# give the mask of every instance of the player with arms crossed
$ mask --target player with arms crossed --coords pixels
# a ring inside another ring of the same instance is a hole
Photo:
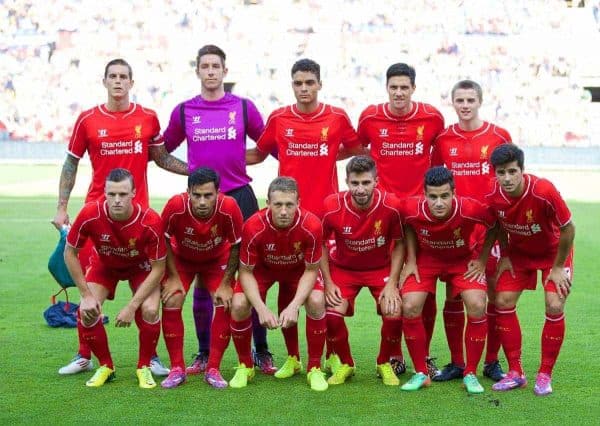
[[[499,145],[511,142],[510,134],[504,129],[494,124],[482,120],[479,115],[479,110],[482,104],[482,90],[479,84],[470,80],[462,80],[455,84],[451,92],[452,103],[459,121],[445,129],[436,139],[432,155],[432,166],[443,165],[453,172],[457,192],[460,196],[473,198],[482,202],[489,191],[493,180],[493,171],[488,159],[492,152]],[[443,315],[446,335],[451,354],[451,362],[444,367],[441,374],[435,377],[434,381],[445,381],[463,377],[464,367],[463,339],[465,323],[464,309],[462,299],[453,299],[448,296],[452,286],[448,286]],[[495,323],[496,311],[494,303],[495,271],[500,248],[496,245],[488,259],[487,272],[488,300],[486,312],[488,320],[488,332],[486,353],[483,371],[484,375],[496,381],[501,380],[504,376],[498,357],[500,342]],[[479,232],[475,232],[473,243],[477,243],[480,248],[484,238],[485,228],[479,226]]]
[[[277,151],[279,162],[279,176],[291,176],[298,182],[299,196],[303,207],[321,218],[323,213],[323,200],[329,195],[338,192],[338,182],[336,164],[338,157],[362,153],[362,149],[350,120],[343,109],[319,102],[318,94],[322,87],[319,64],[309,59],[300,59],[291,68],[292,86],[297,103],[277,109],[271,113],[256,148],[247,151],[247,164],[255,164],[264,160],[270,152]]]
[[[219,372],[220,362],[230,340],[230,317],[229,313],[233,294],[233,284],[239,261],[239,248],[243,220],[240,209],[234,199],[219,192],[219,176],[211,168],[201,167],[189,174],[187,192],[173,196],[165,205],[162,215],[163,226],[168,240],[167,275],[162,285],[162,319],[163,333],[171,361],[171,373],[161,384],[164,388],[173,388],[184,382],[186,377],[183,355],[184,333],[184,325],[181,313],[185,297],[193,280],[197,278],[197,285],[207,289],[214,301],[215,311],[210,334],[210,349],[204,380],[215,388],[223,388],[228,385]]]
[[[386,72],[386,88],[388,95],[388,102],[369,106],[360,114],[357,132],[361,142],[369,151],[377,166],[379,178],[379,186],[384,190],[395,195],[401,199],[411,196],[419,196],[422,192],[422,179],[430,164],[430,153],[436,137],[444,128],[444,118],[434,106],[421,102],[412,101],[412,97],[416,89],[416,70],[403,62],[390,65]],[[428,335],[428,348],[433,332],[436,314],[435,298],[429,298],[424,307],[423,318]],[[399,344],[393,354],[391,361],[397,375],[407,371]],[[428,357],[427,362],[431,378],[440,373],[432,358]]]
[[[154,388],[156,384],[149,367],[160,335],[160,320],[158,311],[160,299],[159,283],[163,276],[165,268],[166,249],[159,214],[134,202],[135,190],[133,177],[126,169],[117,168],[109,172],[105,186],[105,200],[90,202],[82,209],[69,232],[65,252],[65,262],[82,298],[78,314],[78,330],[81,339],[87,343],[98,360],[100,366],[86,385],[90,387],[99,387],[114,379],[114,364],[110,353],[106,331],[102,319],[102,306],[106,299],[113,300],[119,280],[128,280],[134,296],[115,318],[116,327],[129,327],[134,320],[139,330],[139,356],[136,374],[141,388]],[[85,274],[78,259],[78,252],[88,240],[92,240],[94,248],[90,264]]]
[[[52,222],[57,229],[70,224],[67,208],[72,190],[74,186],[80,159],[88,152],[92,167],[92,178],[85,201],[86,203],[104,199],[105,180],[108,174],[113,168],[125,168],[131,172],[137,188],[134,201],[146,209],[149,205],[147,170],[148,160],[153,160],[160,167],[178,174],[187,174],[187,164],[168,154],[163,144],[160,134],[160,125],[155,112],[130,101],[130,91],[134,84],[131,67],[124,59],[114,59],[106,64],[102,82],[107,91],[107,102],[81,113],[75,124],[60,177],[59,188],[59,197],[56,214]],[[72,374],[93,369],[90,347],[80,340],[78,354],[69,364],[59,369],[59,374]],[[89,243],[79,251],[83,270],[88,267],[93,245]],[[151,367],[154,374],[164,375],[168,373],[155,355],[152,360]]]
[[[255,307],[262,325],[270,329],[281,327],[288,353],[284,367],[289,366],[289,370],[282,368],[274,375],[278,378],[288,378],[301,371],[297,331],[296,327],[301,304],[306,308],[306,334],[308,354],[307,371],[307,381],[314,391],[324,391],[329,387],[320,366],[326,337],[325,302],[322,283],[318,280],[319,262],[321,257],[322,231],[321,223],[315,215],[299,207],[297,182],[289,177],[279,177],[271,182],[268,189],[267,208],[256,213],[244,224],[240,254],[239,283],[236,287],[233,299],[231,329],[240,364],[229,386],[242,389],[254,376],[254,369],[246,367],[251,365],[250,350],[250,308]],[[272,313],[265,303],[267,291],[275,282],[279,283],[278,303],[279,315]]]
[[[444,167],[433,167],[426,172],[424,180],[424,196],[408,198],[402,205],[402,213],[405,219],[408,251],[417,255],[408,257],[399,282],[402,296],[403,326],[406,343],[417,373],[400,388],[407,391],[414,391],[430,384],[425,358],[426,350],[426,333],[421,316],[422,308],[429,293],[435,295],[437,279],[444,280],[451,289],[450,294],[454,297],[460,295],[466,306],[468,318],[464,341],[467,354],[463,382],[469,395],[483,393],[484,389],[477,380],[476,371],[483,352],[487,330],[487,322],[485,312],[486,296],[485,264],[496,233],[492,228],[495,223],[493,212],[486,206],[473,199],[456,196],[452,171]],[[474,259],[474,253],[469,242],[477,227],[482,225],[490,230],[486,243],[487,250],[478,259]],[[393,284],[388,283],[389,291],[394,291]]]
[[[208,44],[203,46],[198,50],[196,60],[196,73],[201,85],[200,94],[177,105],[171,113],[169,124],[163,135],[167,150],[172,153],[185,139],[187,143],[187,155],[190,173],[201,166],[211,168],[217,172],[221,181],[221,192],[236,199],[245,221],[258,210],[258,202],[250,184],[251,180],[246,171],[246,136],[257,142],[264,128],[263,119],[252,101],[225,91],[224,81],[228,73],[225,53],[220,47]],[[193,310],[199,349],[191,364],[186,370],[188,374],[198,374],[205,371],[209,356],[210,330],[213,310],[212,298],[206,288],[195,286],[193,296]],[[266,331],[259,323],[253,311],[253,331],[256,350],[253,354],[255,364],[266,374],[272,374],[276,371],[271,354],[268,350]]]
[[[501,145],[494,150],[490,159],[495,171],[497,182],[492,192],[486,196],[486,200],[496,214],[501,227],[499,239],[502,253],[498,264],[496,290],[497,324],[503,348],[509,364],[509,371],[505,378],[493,385],[492,390],[506,391],[526,386],[527,382],[521,365],[522,334],[516,311],[516,305],[523,290],[535,290],[537,283],[537,270],[541,271],[545,297],[545,321],[541,338],[541,364],[535,381],[534,394],[542,396],[552,393],[552,372],[565,336],[565,319],[564,306],[571,289],[573,273],[573,245],[575,230],[570,211],[557,189],[548,180],[524,173],[524,152],[514,145]]]
[[[397,287],[404,256],[403,232],[398,199],[392,195],[376,188],[377,172],[374,159],[364,156],[358,156],[351,159],[346,166],[346,182],[349,190],[328,197],[325,201],[325,214],[323,219],[324,239],[333,238],[336,243],[327,254],[327,247],[320,263],[326,290],[328,344],[333,353],[326,362],[333,374],[328,380],[329,384],[342,384],[354,374],[355,368],[350,349],[344,316],[353,316],[355,299],[363,287],[367,287],[377,302],[377,310],[381,314],[379,307],[389,297],[399,300]],[[377,357],[377,372],[385,385],[400,385],[390,363],[391,351],[398,346],[401,333],[401,306],[398,302],[393,310],[382,314],[380,353]],[[394,283],[395,295],[384,295],[382,291],[388,281]]]

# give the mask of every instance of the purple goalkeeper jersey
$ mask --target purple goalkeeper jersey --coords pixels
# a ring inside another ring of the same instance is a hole
[[[221,180],[220,188],[221,192],[228,192],[246,185],[252,180],[246,173],[245,153],[246,149],[246,134],[256,142],[264,129],[264,122],[256,107],[250,100],[246,100],[248,124],[244,130],[244,118],[241,98],[230,93],[226,93],[223,98],[216,101],[207,101],[199,95],[176,106],[171,114],[169,124],[163,135],[167,151],[172,152],[187,138],[187,157],[188,167],[190,172],[201,166],[213,168],[219,175]],[[185,106],[181,117],[181,104]],[[185,130],[182,122],[182,117],[185,124]]]

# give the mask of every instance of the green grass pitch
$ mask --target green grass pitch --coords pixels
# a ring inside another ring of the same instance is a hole
[[[543,295],[541,291],[529,292],[522,297],[519,312],[524,338],[523,364],[530,380],[528,388],[506,393],[491,393],[489,380],[481,379],[487,393],[469,398],[458,381],[437,384],[416,393],[403,393],[396,387],[385,387],[375,376],[375,359],[378,348],[380,322],[367,291],[359,296],[356,317],[348,319],[351,343],[358,373],[345,385],[331,388],[325,393],[310,392],[303,375],[281,381],[261,374],[244,390],[213,390],[197,376],[191,377],[185,385],[173,390],[158,388],[149,391],[138,388],[134,373],[137,356],[137,329],[115,329],[112,320],[130,295],[126,284],[120,284],[116,301],[106,303],[105,309],[111,320],[108,327],[109,339],[117,370],[117,380],[99,389],[85,388],[84,383],[89,374],[61,377],[56,370],[71,358],[76,350],[76,331],[72,329],[53,329],[46,326],[41,313],[49,304],[49,296],[59,288],[46,270],[47,259],[56,242],[57,233],[49,223],[54,211],[55,197],[20,198],[0,197],[0,369],[0,424],[82,423],[99,424],[184,424],[188,423],[255,424],[390,424],[394,423],[497,424],[597,424],[600,417],[599,396],[600,311],[597,281],[600,271],[598,255],[600,204],[570,203],[577,228],[574,289],[567,305],[567,335],[554,375],[554,395],[543,398],[533,396],[532,384],[539,361],[540,333],[543,322]],[[439,314],[431,350],[441,365],[449,361],[441,319]],[[189,300],[184,309],[187,330],[185,351],[188,356],[196,350]],[[279,331],[269,332],[269,342],[279,365],[284,359],[283,339]],[[236,357],[231,344],[222,363],[222,372],[226,379],[232,378]],[[300,330],[301,352],[305,358],[304,325],[301,321]],[[164,361],[169,361],[162,339],[158,351]],[[438,310],[442,307],[443,289],[438,288]],[[74,200],[70,210],[75,213],[82,200]],[[165,200],[157,200],[154,207],[160,210]],[[77,292],[73,288],[69,294],[77,301]]]

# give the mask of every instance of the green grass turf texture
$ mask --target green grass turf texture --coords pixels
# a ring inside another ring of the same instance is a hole
[[[323,423],[332,424],[390,424],[394,423],[503,424],[597,424],[599,418],[600,344],[597,278],[600,274],[597,248],[600,235],[597,219],[600,215],[600,204],[570,203],[577,229],[575,284],[567,306],[567,335],[554,375],[554,394],[544,398],[534,396],[532,389],[540,355],[540,333],[543,322],[543,292],[525,292],[520,302],[519,312],[523,333],[523,363],[530,382],[527,388],[506,393],[491,392],[491,380],[481,378],[486,394],[469,397],[458,381],[433,384],[430,388],[412,393],[401,392],[399,388],[383,386],[375,374],[375,358],[378,351],[380,322],[368,291],[361,292],[357,302],[357,315],[347,320],[358,374],[346,383],[322,393],[311,392],[303,374],[284,381],[260,374],[243,390],[214,390],[204,383],[201,376],[191,376],[186,384],[174,390],[143,390],[138,388],[135,373],[137,354],[137,328],[116,329],[112,320],[130,296],[126,283],[119,284],[116,301],[104,304],[111,321],[107,327],[118,379],[98,389],[86,388],[84,384],[90,373],[59,377],[57,369],[71,359],[77,348],[76,329],[52,329],[45,324],[42,313],[49,304],[49,296],[59,288],[46,270],[47,259],[57,240],[57,233],[49,223],[54,211],[55,197],[21,198],[0,197],[0,364],[2,372],[0,383],[0,423],[55,423],[184,424],[188,423],[289,424]],[[449,361],[441,317],[444,290],[441,283],[438,288],[438,316],[432,348],[440,366]],[[190,300],[183,309],[186,326],[185,357],[196,351]],[[285,353],[281,332],[269,331],[269,343],[279,365],[284,361]],[[223,377],[230,380],[237,359],[231,343],[222,362]],[[306,357],[303,319],[301,314],[300,335],[302,357]],[[164,361],[169,361],[162,337],[157,350]],[[74,199],[69,212],[76,212],[82,201]],[[160,212],[165,200],[157,200],[154,205]],[[70,289],[71,299],[78,300],[76,289]],[[268,303],[274,306],[274,288]],[[410,377],[408,373],[401,377],[402,384]]]

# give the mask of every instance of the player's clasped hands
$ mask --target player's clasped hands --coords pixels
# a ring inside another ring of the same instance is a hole
[[[275,329],[279,327],[279,320],[276,315],[271,312],[268,308],[263,310],[257,311],[259,319],[260,324],[264,327],[270,329]]]
[[[279,326],[283,328],[288,328],[296,325],[298,321],[298,316],[299,310],[296,306],[289,305],[280,313],[279,318]]]

